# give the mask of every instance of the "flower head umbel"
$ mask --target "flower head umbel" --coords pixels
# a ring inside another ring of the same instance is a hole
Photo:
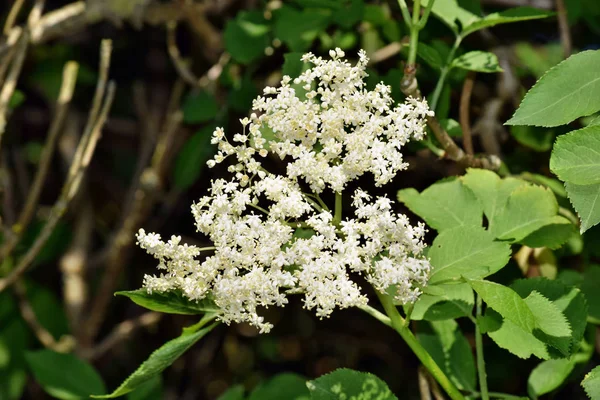
[[[287,294],[303,294],[306,308],[315,310],[319,317],[329,316],[334,309],[366,305],[367,299],[351,276],[361,274],[377,291],[386,292],[393,286],[396,300],[405,303],[415,302],[428,279],[430,264],[423,256],[425,227],[421,224],[412,227],[406,216],[392,212],[392,201],[385,197],[374,198],[359,188],[352,195],[353,216],[341,218],[341,200],[331,212],[319,195],[326,190],[334,192],[339,201],[347,183],[367,173],[371,173],[377,186],[390,182],[397,172],[407,168],[400,149],[412,138],[421,139],[424,135],[425,117],[432,114],[425,101],[409,98],[404,104],[394,105],[388,85],[378,84],[372,92],[365,88],[367,56],[361,51],[355,67],[343,59],[345,53],[337,49],[330,52],[330,61],[307,53],[302,59],[314,66],[295,79],[285,76],[279,88],[265,88],[264,96],[254,100],[252,117],[242,119],[243,132],[234,135],[231,144],[220,127],[213,133],[213,142],[219,149],[209,167],[232,156],[236,159],[227,169],[232,173],[232,180],[217,179],[211,182],[210,193],[191,207],[198,231],[208,236],[214,245],[209,256],[199,261],[200,249],[180,243],[180,238],[174,236],[165,244],[158,235],[140,230],[137,236],[139,245],[159,260],[158,268],[166,271],[159,276],[145,276],[144,286],[150,291],[180,290],[190,300],[198,300],[210,295],[221,310],[220,319],[226,323],[246,321],[267,332],[272,326],[259,315],[258,307],[281,306],[287,303]],[[259,161],[271,153],[288,162],[285,175],[269,173]],[[311,191],[302,190],[305,183]]]

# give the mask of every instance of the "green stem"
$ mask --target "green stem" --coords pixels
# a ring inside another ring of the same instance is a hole
[[[335,197],[335,201],[334,218],[333,223],[334,225],[338,225],[341,223],[342,219],[342,193],[340,192],[336,192]]]
[[[419,27],[420,7],[420,0],[415,0],[413,6],[413,10],[412,21],[410,25],[410,42],[409,53],[407,63],[409,65],[414,65],[416,62],[418,43],[419,32],[421,28]]]
[[[461,393],[445,374],[408,328],[404,326],[404,320],[400,315],[390,296],[377,292],[378,297],[391,321],[392,326],[400,335],[429,372],[446,392],[452,400],[466,400]]]
[[[451,69],[450,66],[454,58],[454,55],[459,46],[463,37],[457,36],[453,46],[446,60],[446,62],[442,69],[431,99],[430,108],[435,111],[443,87],[448,73]]]
[[[400,7],[404,21],[409,28],[412,28],[412,24],[410,15],[407,4],[406,4],[405,0],[398,0],[398,3]]]
[[[512,395],[504,393],[498,392],[489,392],[490,399],[491,398],[495,398],[505,400],[519,400],[528,399],[525,397]],[[470,395],[474,398],[481,398],[483,394],[476,392],[471,392]]]
[[[483,349],[482,336],[479,325],[476,322],[475,327],[476,355],[477,359],[477,367],[479,379],[480,392],[482,400],[489,400],[489,396],[487,384],[487,376],[485,366],[484,356]],[[482,300],[480,296],[476,294],[476,315],[478,318],[481,316],[482,306]]]
[[[376,319],[389,327],[392,327],[392,324],[390,318],[376,309],[370,306],[366,305],[364,306],[359,306],[358,308],[362,310]]]

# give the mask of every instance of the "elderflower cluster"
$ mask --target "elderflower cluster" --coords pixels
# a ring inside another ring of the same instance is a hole
[[[378,84],[372,92],[365,88],[367,56],[361,51],[356,66],[342,59],[345,53],[337,49],[330,52],[331,60],[325,60],[308,53],[302,60],[314,65],[294,80],[285,75],[279,88],[265,88],[263,96],[254,100],[252,117],[241,120],[244,130],[229,141],[220,127],[213,133],[213,143],[218,145],[218,153],[208,163],[211,167],[231,156],[236,160],[227,168],[232,174],[231,180],[218,179],[211,182],[210,192],[191,207],[197,229],[211,240],[215,247],[207,249],[208,257],[200,258],[201,249],[181,243],[181,237],[174,236],[165,243],[158,234],[140,230],[137,235],[138,244],[159,261],[160,276],[145,276],[144,285],[150,292],[181,291],[185,297],[194,300],[210,297],[221,310],[220,319],[225,322],[248,322],[266,333],[273,326],[260,315],[260,307],[285,306],[288,295],[301,294],[306,309],[314,309],[318,317],[328,317],[334,309],[367,305],[367,298],[353,278],[360,275],[381,293],[393,291],[397,302],[410,303],[417,299],[428,280],[431,265],[423,255],[425,227],[421,224],[412,227],[406,216],[393,212],[393,202],[385,197],[372,197],[359,188],[352,195],[352,215],[341,215],[341,201],[331,208],[319,197],[322,192],[331,191],[340,200],[347,183],[370,171],[377,186],[385,184],[407,166],[400,149],[412,138],[423,138],[425,118],[432,114],[425,101],[409,98],[404,104],[394,105],[388,85]],[[270,153],[287,162],[286,175],[269,173],[259,161]]]

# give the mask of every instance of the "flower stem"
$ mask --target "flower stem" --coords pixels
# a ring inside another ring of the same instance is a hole
[[[454,58],[454,54],[460,45],[462,38],[461,36],[457,36],[455,40],[454,44],[449,53],[444,66],[442,67],[441,72],[432,96],[430,104],[430,108],[435,111],[443,87],[445,82],[446,77],[451,68],[450,66]]]
[[[476,322],[475,325],[475,334],[476,348],[477,366],[479,379],[480,393],[482,400],[489,400],[489,396],[487,384],[487,376],[485,368],[485,364],[483,351],[482,336],[479,326]],[[476,294],[476,315],[478,318],[481,314],[482,304],[482,300],[480,296]]]
[[[420,0],[415,0],[413,6],[413,10],[412,21],[410,27],[410,42],[409,53],[407,63],[409,65],[414,65],[416,61],[417,50],[418,46],[418,40],[420,28],[419,24],[420,10]]]
[[[446,392],[452,400],[466,400],[461,393],[445,374],[442,370],[436,363],[432,357],[418,341],[409,328],[404,326],[404,320],[399,313],[390,296],[386,294],[377,293],[379,299],[391,321],[392,328],[395,329],[429,372]]]
[[[335,201],[334,218],[333,223],[334,225],[338,225],[341,223],[342,219],[342,193],[340,192],[336,192],[335,197]]]

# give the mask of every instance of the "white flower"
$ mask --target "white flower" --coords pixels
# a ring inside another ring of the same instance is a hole
[[[422,139],[425,119],[431,112],[424,101],[408,98],[405,104],[394,105],[389,86],[378,84],[373,91],[366,90],[364,81],[367,56],[361,51],[355,67],[343,59],[344,51],[330,50],[331,61],[308,54],[301,59],[314,65],[293,81],[308,93],[297,94],[291,78],[285,75],[279,88],[264,88],[264,97],[258,97],[252,106],[256,112],[241,121],[243,133],[234,134],[230,144],[221,128],[215,130],[211,143],[218,144],[218,153],[207,163],[211,167],[232,155],[236,160],[228,168],[232,180],[219,179],[212,181],[209,193],[191,207],[197,229],[211,240],[214,246],[207,257],[200,257],[200,248],[180,244],[182,238],[174,236],[165,244],[158,235],[139,230],[137,243],[159,261],[158,268],[166,272],[158,276],[145,276],[144,285],[149,292],[179,290],[192,301],[210,296],[221,310],[219,317],[224,323],[247,322],[266,332],[272,327],[260,314],[261,307],[284,306],[290,293],[302,294],[305,308],[314,309],[318,317],[328,317],[334,309],[367,305],[367,298],[353,278],[360,273],[377,291],[386,292],[393,286],[396,300],[403,303],[414,302],[427,282],[430,270],[429,262],[423,257],[425,226],[411,226],[406,216],[393,212],[392,201],[385,197],[372,197],[360,189],[354,192],[352,204],[355,214],[335,217],[318,195],[326,190],[337,193],[338,198],[349,182],[370,171],[377,186],[387,183],[401,170],[407,168],[400,149],[412,138]],[[288,163],[285,176],[267,172],[256,157],[264,158],[270,151]],[[271,131],[274,139],[267,142],[263,135],[267,131]],[[307,183],[313,193],[302,191],[303,183]]]

